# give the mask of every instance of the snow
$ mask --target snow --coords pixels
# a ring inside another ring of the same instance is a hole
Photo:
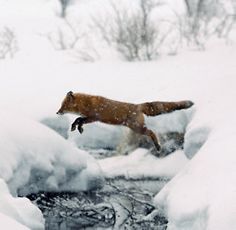
[[[165,209],[170,222],[169,225],[169,229],[224,229],[235,229],[236,225],[235,219],[236,209],[235,196],[236,186],[233,179],[236,175],[235,165],[236,161],[234,151],[231,150],[236,148],[234,143],[235,137],[235,133],[229,132],[225,135],[229,135],[227,139],[221,137],[216,130],[208,139],[206,143],[194,158],[155,198],[156,205]]]
[[[184,149],[187,156],[192,159],[163,189],[155,198],[155,205],[165,213],[169,220],[168,229],[172,230],[185,229],[191,229],[196,230],[205,229],[209,230],[218,229],[236,229],[236,223],[235,219],[236,209],[236,189],[235,178],[236,174],[235,165],[236,161],[235,152],[236,147],[235,142],[236,133],[235,128],[235,109],[233,101],[236,95],[235,91],[236,81],[234,75],[236,66],[232,64],[235,57],[235,49],[234,47],[225,54],[226,49],[222,50],[223,52],[221,56],[224,60],[219,61],[219,56],[213,57],[213,52],[209,52],[205,53],[205,59],[213,60],[219,72],[214,74],[214,78],[211,78],[209,73],[210,67],[205,73],[205,85],[200,84],[201,88],[208,87],[204,93],[204,99],[199,92],[198,98],[202,98],[202,102],[197,105],[196,112],[193,118],[187,128]]]
[[[18,116],[16,121],[14,114],[1,111],[0,116],[1,129],[0,134],[1,138],[0,153],[1,151],[0,175],[8,184],[12,193],[15,194],[23,193],[24,196],[31,192],[46,191],[68,191],[88,190],[93,188],[94,184],[94,178],[96,178],[98,186],[102,181],[102,176],[98,165],[94,162],[95,160],[85,152],[77,149],[74,145],[69,143],[53,131],[37,122]],[[81,174],[82,172],[86,177],[85,183]],[[10,123],[6,125],[6,120],[9,119]],[[90,181],[93,181],[92,185],[90,187]],[[93,165],[88,167],[88,164]]]
[[[32,229],[44,229],[44,223],[43,216],[39,209],[31,203],[28,199],[24,198],[15,198],[11,195],[5,182],[1,179],[0,180],[0,212],[1,226],[5,228],[6,229],[17,229],[21,230]]]
[[[135,63],[113,62],[105,60],[91,64],[74,61],[62,52],[55,52],[45,36],[62,23],[55,15],[59,12],[58,1],[29,1],[1,0],[0,5],[1,27],[7,25],[15,31],[18,40],[19,50],[14,59],[0,61],[0,104],[1,108],[0,117],[0,212],[1,226],[12,226],[7,229],[42,229],[43,221],[40,211],[25,198],[12,197],[39,191],[71,191],[88,190],[102,186],[104,178],[124,177],[128,178],[167,177],[171,180],[154,199],[156,207],[164,212],[169,221],[168,230],[236,229],[236,185],[235,181],[236,171],[235,139],[236,135],[235,103],[236,93],[235,63],[236,53],[235,45],[231,46],[215,42],[209,43],[206,52],[186,51],[176,56],[165,56],[156,61]],[[97,161],[80,148],[113,148],[124,143],[128,129],[98,123],[85,126],[83,134],[71,133],[68,127],[75,116],[58,117],[55,115],[65,94],[70,90],[104,96],[112,99],[136,103],[155,100],[166,101],[193,100],[195,104],[193,108],[146,119],[147,125],[158,134],[169,132],[178,132],[185,133],[184,149],[162,159],[158,159],[143,149],[136,149],[126,156],[117,156]],[[50,127],[60,133],[61,136],[46,126]],[[69,8],[72,13],[73,4]]]
[[[103,177],[100,168],[93,158],[86,152],[77,149],[73,144],[69,143],[55,132],[35,121],[17,114],[17,119],[15,113],[4,111],[0,111],[0,124],[1,128],[0,135],[0,176],[1,180],[0,195],[0,212],[11,217],[32,229],[43,229],[43,218],[41,213],[27,198],[14,198],[9,194],[7,184],[12,195],[26,195],[32,193],[36,193],[40,191],[85,191],[101,187],[103,183]],[[3,184],[2,178],[5,182]]]
[[[99,123],[94,123],[92,124],[86,125],[84,131],[82,135],[78,135],[78,132],[69,132],[69,140],[75,143],[78,147],[82,148],[97,149],[116,149],[120,144],[122,140],[122,138],[125,134],[125,128],[121,127],[117,127],[117,128],[113,126]]]
[[[159,159],[153,155],[146,149],[138,149],[125,156],[117,156],[104,159],[99,161],[102,170],[106,178],[110,178],[123,177],[127,179],[139,179],[152,178],[156,179],[161,178],[172,178],[188,161],[186,157],[182,151],[176,151],[175,153],[168,156],[163,159]]]
[[[231,49],[222,50],[205,53],[188,53],[175,59],[169,57],[158,62],[133,64],[119,63],[101,63],[89,64],[79,64],[79,71],[76,65],[67,63],[62,66],[48,65],[41,63],[44,67],[35,72],[33,68],[38,68],[36,64],[31,65],[8,62],[1,65],[6,75],[1,77],[4,83],[1,88],[1,98],[9,95],[6,101],[1,102],[6,110],[16,111],[4,116],[1,123],[4,128],[1,135],[9,143],[6,133],[11,132],[11,136],[17,129],[20,138],[21,132],[29,128],[27,139],[32,140],[31,133],[33,129],[45,136],[43,129],[39,124],[31,124],[30,118],[36,120],[53,116],[59,107],[60,103],[66,92],[70,90],[79,91],[102,95],[119,100],[135,102],[141,102],[151,100],[173,100],[190,99],[195,102],[195,113],[191,110],[181,111],[150,119],[150,123],[160,127],[161,132],[186,130],[186,139],[184,151],[190,159],[196,152],[197,154],[191,161],[196,163],[188,164],[188,169],[182,172],[183,177],[189,179],[181,179],[181,174],[174,179],[156,198],[156,205],[165,208],[170,224],[170,229],[192,229],[199,229],[203,226],[212,224],[219,219],[217,212],[221,213],[222,224],[234,224],[226,222],[232,215],[233,204],[229,202],[234,194],[224,195],[216,203],[212,194],[216,191],[222,192],[219,184],[226,178],[219,179],[221,175],[231,178],[228,187],[233,181],[232,167],[225,171],[220,167],[212,166],[213,162],[224,162],[224,169],[234,159],[232,155],[230,160],[223,144],[224,149],[220,149],[220,140],[225,138],[219,130],[219,138],[212,143],[215,147],[214,151],[209,148],[201,154],[198,149],[206,147],[210,136],[217,127],[224,127],[225,114],[227,110],[227,119],[231,126],[233,118],[232,98],[235,98],[234,88],[235,84],[233,74],[235,70]],[[180,153],[171,156],[173,163],[164,163],[169,158],[161,160],[152,161],[154,157],[142,151],[138,150],[130,155],[106,160],[100,162],[102,169],[107,177],[122,175],[135,177],[144,176],[163,175],[172,177],[188,163],[186,159],[176,164],[176,155],[180,157]],[[85,126],[85,132],[80,137],[78,133],[69,134],[71,140],[98,132],[98,137],[90,136],[104,141],[108,140],[114,146],[117,142],[112,133],[120,132],[114,127],[109,127],[105,133],[98,125]],[[53,178],[43,174],[45,178],[42,188],[51,188],[61,189],[68,186],[68,183],[58,188],[58,179],[66,178],[61,165],[62,160],[58,160],[58,169],[53,172]],[[8,154],[9,163],[4,163],[2,176],[7,182],[12,174],[11,164],[16,168],[17,162],[14,155]],[[21,174],[9,185],[12,191],[16,191],[16,183],[25,184],[26,182],[19,179]],[[224,217],[217,207],[223,203],[227,203],[228,212]],[[37,164],[43,160],[48,161],[49,165],[51,161],[49,156],[53,156],[50,149],[50,154],[41,158],[37,155]],[[62,146],[64,142],[63,138],[56,137],[55,146]],[[7,153],[16,151],[10,143],[3,148],[13,149]],[[217,181],[211,184],[212,178],[206,175],[216,175]],[[56,81],[47,77],[52,76],[55,71],[58,77]],[[214,152],[224,152],[225,160],[221,154],[216,158]],[[22,118],[17,111],[21,111],[30,119]],[[76,150],[77,158],[81,164],[80,151]],[[120,76],[126,76],[125,84],[120,80]],[[65,144],[64,149],[68,153],[71,148]],[[222,62],[221,56],[228,57],[227,61]],[[25,155],[20,155],[30,159],[35,155]],[[44,141],[40,146],[48,148]],[[50,172],[50,166],[43,171]],[[223,186],[224,191],[229,192],[227,187]],[[228,143],[231,153],[232,143]],[[69,159],[64,155],[63,162]],[[80,179],[80,173],[74,181]],[[151,175],[150,168],[155,169]],[[204,161],[205,168],[204,172],[202,169]],[[64,80],[63,76],[71,76]],[[219,105],[223,107],[221,112],[219,109]],[[223,135],[230,136],[225,131]],[[45,154],[45,149],[39,152]],[[211,199],[205,197],[207,193]],[[187,194],[190,198],[186,202]],[[87,139],[83,137],[86,145]],[[7,120],[11,125],[6,125]],[[99,77],[95,77],[99,71]],[[6,162],[5,158],[0,162]],[[25,91],[24,85],[28,86]],[[195,172],[197,167],[201,168]],[[50,86],[53,85],[53,92]],[[167,67],[171,65],[173,69]],[[112,71],[117,68],[117,72]],[[187,226],[182,225],[187,222]],[[175,165],[176,169],[171,168]],[[201,159],[197,160],[202,155]]]
[[[28,230],[30,229],[25,226],[19,223],[13,219],[8,217],[8,216],[5,215],[1,213],[0,214],[1,225],[7,228],[8,229],[23,230]]]
[[[168,131],[186,131],[185,154],[191,159],[192,165],[179,152],[165,159],[152,161],[154,157],[142,150],[138,150],[130,155],[106,160],[99,162],[104,173],[108,177],[123,175],[136,178],[144,175],[157,177],[161,175],[173,177],[180,170],[184,179],[180,180],[181,174],[174,179],[156,198],[156,205],[163,207],[170,222],[170,229],[195,229],[203,229],[200,227],[212,224],[219,219],[225,224],[233,225],[234,218],[228,222],[231,217],[234,204],[230,202],[234,190],[230,188],[234,175],[232,167],[224,171],[223,169],[234,159],[232,153],[229,158],[225,149],[220,149],[220,140],[225,139],[224,135],[230,136],[225,132],[218,131],[219,139],[212,141],[215,148],[213,152],[210,147],[200,154],[207,144],[216,127],[221,130],[225,125],[224,120],[228,121],[231,129],[234,111],[232,100],[235,96],[234,90],[235,82],[234,78],[235,68],[232,56],[233,50],[231,47],[219,50],[213,50],[203,53],[187,53],[176,58],[168,57],[161,59],[157,62],[145,63],[107,63],[103,62],[91,64],[84,63],[78,64],[66,63],[58,65],[50,61],[50,65],[42,61],[39,68],[38,63],[31,62],[27,63],[15,60],[0,63],[0,67],[5,74],[1,79],[1,98],[8,96],[6,100],[0,102],[3,109],[12,113],[5,116],[1,123],[4,128],[0,135],[8,144],[3,145],[8,151],[7,158],[1,160],[4,169],[1,175],[8,182],[12,176],[12,166],[15,170],[21,156],[29,160],[36,157],[32,154],[26,155],[21,151],[16,160],[14,155],[9,153],[15,152],[16,145],[10,144],[10,140],[5,136],[10,132],[14,137],[16,130],[20,138],[23,134],[33,145],[31,131],[34,136],[36,131],[41,133],[36,138],[49,132],[39,130],[46,128],[31,120],[39,120],[54,116],[66,92],[70,90],[102,95],[114,99],[139,103],[144,101],[163,100],[175,100],[190,99],[195,102],[195,108],[149,119],[150,123],[159,133],[158,126],[161,132]],[[53,145],[54,149],[50,149],[50,154],[46,154],[49,142],[40,142],[41,150],[32,145],[33,149],[40,152],[36,159],[38,164],[30,162],[29,166],[33,167],[39,164],[45,166],[41,161],[45,160],[48,165],[40,175],[44,178],[43,183],[39,182],[38,188],[52,189],[63,189],[72,184],[65,182],[64,161],[68,162],[70,154],[76,155],[81,167],[80,150],[74,150],[66,144],[64,139],[57,136]],[[77,143],[76,139],[87,145],[94,146],[102,140],[101,148],[105,145],[106,140],[113,146],[117,145],[117,138],[123,135],[123,131],[118,131],[115,127],[96,124],[85,127],[84,134],[69,133],[69,141]],[[20,172],[18,178],[9,183],[11,191],[15,192],[17,187],[27,183]],[[62,154],[62,159],[57,161],[57,170],[50,169],[50,157],[54,157],[54,150]],[[223,203],[227,204],[228,213],[223,216],[218,207]],[[211,195],[217,191],[222,192],[223,197],[216,202],[216,196]],[[228,185],[220,189],[220,183],[230,177]],[[221,162],[225,164],[223,168],[214,166],[213,162]],[[79,174],[73,181],[80,181],[83,174]],[[211,185],[212,175],[216,175],[216,181]],[[49,171],[53,170],[53,177],[47,177]],[[229,148],[228,152],[232,152],[232,143],[228,143]],[[213,156],[215,152],[224,152],[217,157]],[[87,187],[85,185],[75,182],[76,186]],[[84,135],[94,139],[91,143]],[[178,157],[185,160],[178,163]],[[58,186],[62,179],[64,186]],[[25,173],[29,178],[29,168]],[[125,81],[121,80],[121,76],[125,76]],[[50,138],[56,134],[50,132]],[[154,173],[149,173],[151,167]],[[188,168],[183,167],[187,162]],[[56,146],[65,150],[58,150]],[[187,194],[190,198],[186,202]],[[223,218],[219,218],[219,211]],[[68,163],[69,167],[74,161]],[[56,73],[57,80],[53,77]],[[40,154],[45,154],[41,159]],[[28,129],[28,135],[24,134]],[[168,158],[172,159],[168,164]],[[183,227],[183,223],[189,224]],[[223,61],[223,57],[228,59]],[[22,117],[18,111],[22,112]],[[201,170],[204,165],[205,170]],[[98,137],[95,133],[99,133]]]

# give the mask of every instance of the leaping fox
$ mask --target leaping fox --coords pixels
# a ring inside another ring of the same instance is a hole
[[[56,114],[62,115],[65,113],[71,113],[81,115],[72,123],[71,130],[72,132],[77,128],[80,133],[84,132],[83,131],[82,125],[98,121],[109,124],[116,125],[122,125],[128,127],[135,132],[150,137],[158,152],[161,148],[160,143],[157,137],[152,130],[148,129],[145,125],[144,118],[144,114],[148,116],[155,116],[166,113],[169,113],[173,111],[178,110],[190,108],[193,104],[193,101],[166,102],[161,102],[157,101],[153,102],[149,102],[138,104],[127,103],[113,100],[100,96],[96,96],[79,93],[74,93],[71,91],[67,93],[67,94],[62,103],[61,107]]]

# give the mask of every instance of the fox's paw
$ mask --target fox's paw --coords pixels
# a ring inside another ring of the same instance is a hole
[[[83,130],[82,126],[78,126],[78,130],[80,133],[81,134],[82,134],[84,130]]]
[[[159,152],[161,151],[161,145],[159,143],[155,143],[155,147],[158,153]]]
[[[72,124],[71,127],[71,131],[75,131],[76,129],[76,124]]]
[[[156,145],[155,144],[155,148],[153,147],[151,151],[151,153],[155,156],[159,158],[163,158],[165,155],[163,152],[160,144]]]
[[[163,152],[159,151],[157,153],[156,149],[152,149],[151,153],[153,153],[151,154],[158,158],[164,158],[165,156],[165,154]]]

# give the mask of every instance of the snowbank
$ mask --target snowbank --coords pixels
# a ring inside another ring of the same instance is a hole
[[[236,222],[235,218],[236,212],[236,184],[234,183],[236,175],[236,171],[235,167],[236,161],[235,153],[232,149],[236,150],[235,140],[236,136],[236,133],[229,128],[223,135],[227,135],[227,138],[222,138],[222,130],[212,133],[205,144],[198,153],[192,160],[155,198],[156,207],[162,207],[168,217],[169,222],[168,229],[191,229],[198,230],[205,229],[209,230],[222,229],[228,230],[232,229],[236,229]]]
[[[120,144],[125,133],[125,128],[124,128],[117,126],[108,125],[100,123],[92,123],[94,124],[86,125],[84,127],[84,131],[82,135],[78,133],[78,131],[73,132],[69,132],[69,140],[75,143],[79,148],[100,149],[116,149]]]
[[[186,154],[191,160],[162,190],[155,198],[155,204],[158,209],[165,213],[169,221],[168,226],[168,230],[200,230],[204,229],[209,230],[222,229],[227,230],[236,229],[236,222],[235,218],[236,212],[236,185],[235,181],[236,173],[236,157],[235,153],[236,149],[235,141],[236,135],[236,111],[234,106],[234,99],[236,95],[235,89],[236,85],[235,72],[236,70],[232,60],[235,60],[235,47],[231,47],[232,51],[224,52],[228,49],[221,50],[221,55],[213,57],[213,52],[209,52],[205,53],[205,59],[209,64],[213,59],[217,68],[207,69],[200,67],[205,70],[205,80],[196,84],[196,88],[200,90],[205,89],[203,98],[200,93],[196,98],[200,99],[196,106],[196,112],[186,130],[184,150]],[[214,73],[214,77],[210,76]],[[218,73],[213,72],[218,71]]]
[[[19,194],[23,195],[39,191],[66,191],[89,190],[101,186],[103,179],[99,166],[96,164],[94,159],[85,152],[78,149],[54,132],[39,123],[20,116],[16,116],[13,114],[1,111],[0,116],[0,124],[1,128],[0,133],[0,153],[0,177],[4,179],[9,186],[10,190],[13,194]],[[85,174],[85,178],[81,176]]]
[[[13,198],[11,194],[16,195],[25,195],[42,191],[86,191],[92,189],[100,188],[103,184],[103,176],[99,166],[93,158],[84,151],[79,150],[72,144],[68,142],[56,133],[38,122],[34,121],[29,118],[18,115],[16,116],[13,112],[1,111],[0,114],[0,172],[0,208],[1,226],[9,226],[9,229],[26,229],[23,224],[31,229],[44,229],[44,223],[42,215],[39,209],[35,206],[26,198]],[[21,222],[21,225],[15,221]]]
[[[1,225],[8,229],[21,230],[28,230],[30,229],[25,226],[19,223],[13,219],[9,217],[8,216],[1,213],[0,214]]]
[[[39,209],[31,203],[28,199],[24,198],[14,198],[10,193],[5,182],[1,179],[0,180],[0,219],[1,221],[0,226],[4,227],[4,229],[24,230],[29,229],[39,230],[40,229],[44,229],[44,221],[43,216]]]
[[[148,150],[144,149],[138,149],[126,156],[117,156],[104,159],[99,161],[101,168],[104,173],[105,177],[110,178],[120,177],[128,179],[143,179],[147,178],[151,179],[151,178],[155,179],[164,177],[165,178],[172,178],[188,161],[186,157],[182,151],[178,151],[162,159],[158,158],[151,154]]]

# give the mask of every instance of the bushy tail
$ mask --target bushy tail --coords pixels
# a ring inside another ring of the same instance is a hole
[[[179,102],[148,102],[140,104],[139,105],[141,109],[142,112],[148,116],[156,116],[160,114],[169,113],[176,110],[186,109],[191,107],[194,103],[191,101],[181,101]]]

